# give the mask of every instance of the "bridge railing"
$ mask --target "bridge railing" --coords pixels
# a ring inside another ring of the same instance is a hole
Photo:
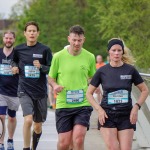
[[[135,132],[135,137],[137,142],[141,148],[150,148],[150,94],[147,99],[143,105],[142,104],[141,111],[140,109],[138,115],[137,130]],[[138,97],[140,93],[140,91],[134,86],[133,85],[132,95],[133,103],[136,103],[138,99]],[[150,91],[150,74],[140,73],[140,74],[149,88]]]

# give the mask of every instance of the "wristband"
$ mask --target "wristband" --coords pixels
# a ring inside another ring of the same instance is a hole
[[[139,111],[141,107],[139,103],[135,103],[135,106],[136,104],[139,108]]]

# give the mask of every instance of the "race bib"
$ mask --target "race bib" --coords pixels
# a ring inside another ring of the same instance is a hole
[[[75,104],[83,102],[84,98],[84,91],[82,90],[68,90],[66,93],[67,99],[66,97],[66,102],[71,104]]]
[[[0,64],[0,75],[12,76],[13,75],[11,70],[11,66],[7,64]]]
[[[124,103],[128,103],[128,91],[126,90],[117,90],[119,91],[115,91],[108,94],[108,104],[117,104]]]
[[[25,69],[25,77],[28,78],[39,78],[40,76],[40,72],[38,68],[34,66],[25,66],[24,71]]]

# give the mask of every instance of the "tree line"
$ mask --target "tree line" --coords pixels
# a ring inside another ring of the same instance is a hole
[[[150,29],[149,31],[150,23],[150,1],[148,0],[98,0],[34,0],[20,0],[17,4],[12,7],[12,14],[9,18],[17,20],[13,27],[15,27],[17,35],[17,39],[16,44],[24,42],[24,38],[23,33],[25,23],[29,21],[33,20],[39,23],[40,29],[40,36],[38,40],[51,47],[52,51],[56,52],[62,49],[66,45],[68,44],[67,39],[68,34],[68,30],[72,25],[79,24],[84,27],[86,40],[84,47],[85,48],[95,54],[101,54],[105,59],[107,55],[107,44],[108,40],[114,37],[119,37],[124,40],[126,45],[131,51],[136,60],[136,65],[141,68],[149,68],[150,60]]]

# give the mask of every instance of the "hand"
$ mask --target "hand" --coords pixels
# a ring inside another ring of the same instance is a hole
[[[57,94],[61,92],[64,88],[63,86],[59,85],[55,85],[55,87],[53,87],[54,92]]]
[[[134,105],[131,111],[130,116],[130,120],[131,124],[136,124],[138,117],[138,112],[139,108],[135,105]]]
[[[40,69],[41,65],[39,61],[40,60],[34,60],[33,63],[33,65],[39,69]]]
[[[11,69],[13,74],[19,74],[19,68],[17,67],[12,67],[12,69]]]
[[[98,111],[98,115],[100,124],[103,125],[105,122],[105,118],[109,118],[108,117],[104,109],[103,108],[99,108]]]

